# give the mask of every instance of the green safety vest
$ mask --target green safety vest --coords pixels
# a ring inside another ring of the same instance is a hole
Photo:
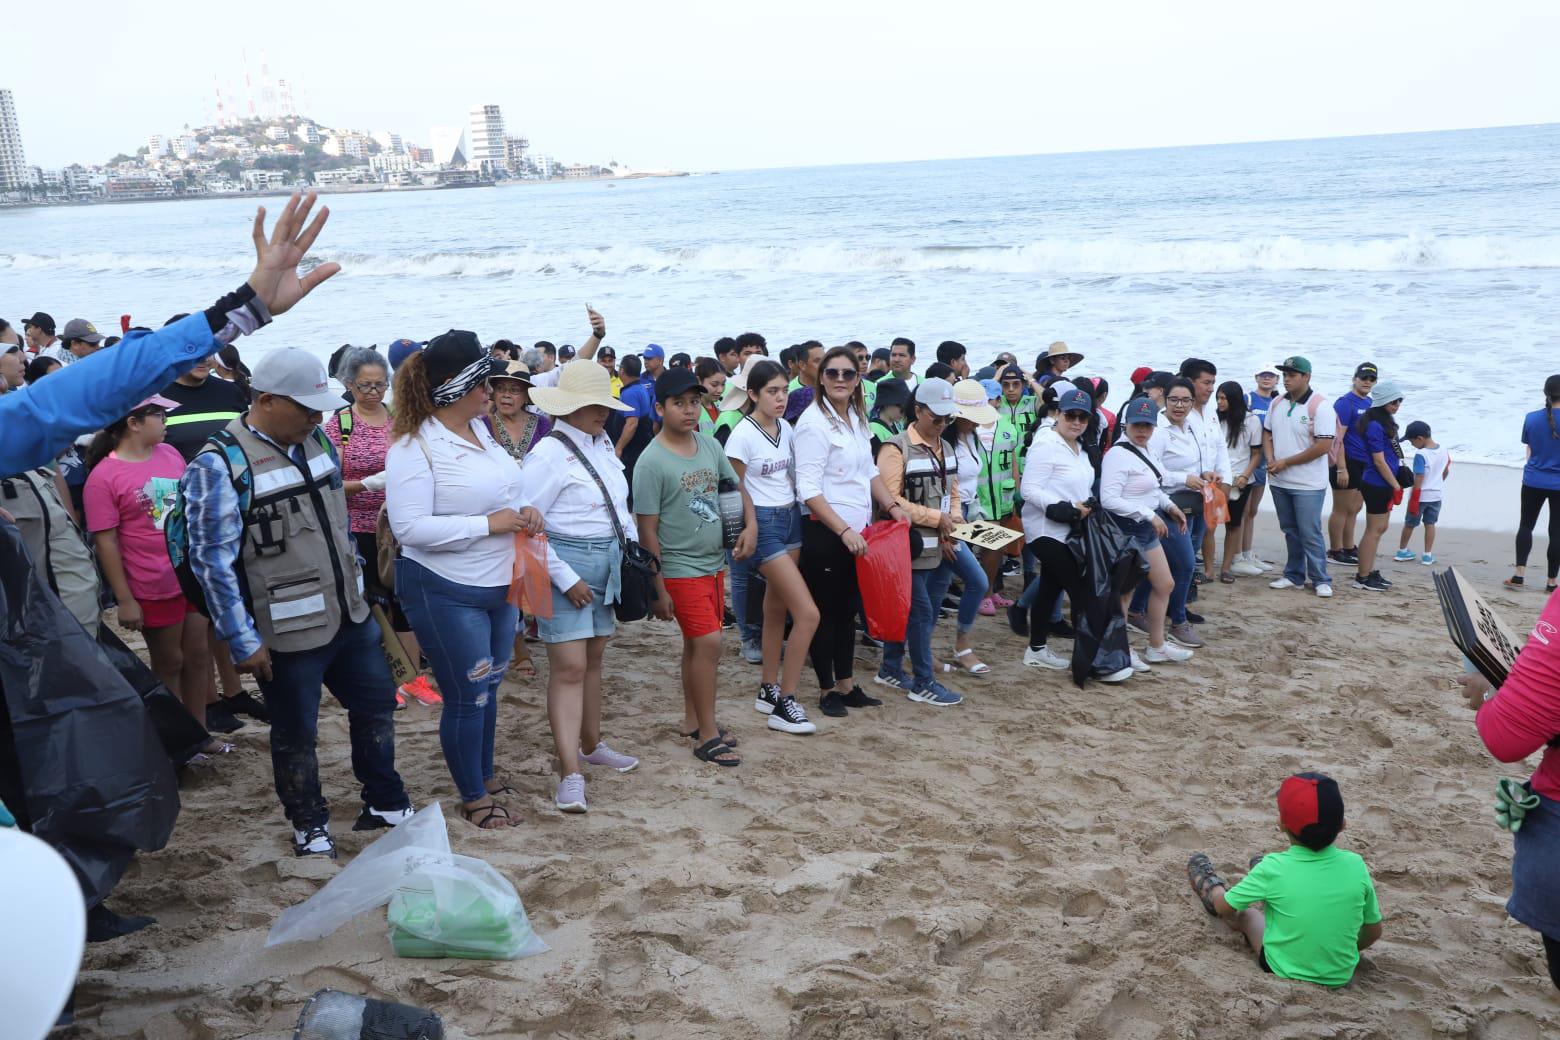
[[[698,418],[698,432],[707,436],[713,437],[716,429],[716,419],[710,417],[708,410],[701,405]]]
[[[1014,512],[1018,481],[1014,478],[1014,466],[1021,444],[1017,430],[1010,422],[1000,419],[995,428],[991,450],[987,451],[978,434],[971,434],[975,444],[975,454],[980,464],[978,498],[984,518],[998,522]]]
[[[877,420],[872,420],[869,425],[871,433],[882,443],[886,443],[903,432],[906,427],[903,422],[894,425],[886,424]]]

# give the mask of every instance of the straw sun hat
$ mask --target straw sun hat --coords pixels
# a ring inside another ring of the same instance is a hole
[[[748,401],[747,389],[750,375],[759,362],[772,360],[766,357],[756,355],[747,359],[728,379],[725,391],[717,405],[717,411],[735,411]]]
[[[1072,364],[1078,364],[1084,359],[1084,355],[1070,349],[1065,342],[1059,341],[1050,344],[1045,355],[1046,362],[1056,358],[1063,357],[1068,358]]]
[[[562,365],[557,387],[533,387],[530,393],[532,402],[543,411],[554,416],[567,415],[581,408],[594,405],[620,411],[631,411],[631,407],[614,398],[611,391],[610,379],[604,367],[592,359],[577,359]]]
[[[996,423],[1000,417],[997,410],[988,403],[986,388],[977,380],[965,379],[953,385],[953,397],[957,416],[973,422],[978,426],[983,426]]]

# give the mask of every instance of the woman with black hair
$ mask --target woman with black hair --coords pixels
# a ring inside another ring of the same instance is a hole
[[[1547,378],[1544,385],[1545,404],[1543,408],[1528,413],[1524,419],[1522,441],[1527,447],[1528,456],[1524,469],[1521,490],[1520,520],[1515,544],[1516,561],[1513,574],[1504,584],[1508,587],[1519,588],[1524,585],[1525,566],[1532,547],[1532,533],[1541,510],[1547,504],[1549,509],[1546,592],[1554,592],[1560,572],[1560,425],[1557,420],[1560,409],[1560,372]]]
[[[1225,526],[1225,545],[1219,579],[1222,583],[1232,584],[1238,571],[1234,569],[1240,558],[1245,537],[1244,528],[1247,506],[1250,501],[1249,486],[1262,458],[1262,429],[1260,416],[1249,411],[1246,395],[1238,382],[1226,381],[1216,390],[1216,406],[1228,452],[1232,473],[1231,489],[1227,497],[1229,518]],[[1252,575],[1261,575],[1261,570],[1249,565],[1243,571]]]
[[[1395,417],[1404,396],[1393,381],[1387,380],[1376,383],[1371,407],[1357,420],[1356,428],[1365,443],[1368,459],[1359,488],[1367,514],[1365,531],[1358,545],[1358,568],[1353,583],[1354,588],[1372,591],[1385,591],[1393,585],[1374,567],[1379,541],[1389,526],[1391,509],[1404,482],[1412,484],[1412,475],[1405,472]]]

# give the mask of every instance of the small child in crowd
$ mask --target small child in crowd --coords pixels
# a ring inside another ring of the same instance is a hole
[[[683,635],[681,675],[685,704],[684,733],[698,741],[694,754],[702,760],[729,767],[741,765],[733,737],[719,729],[714,718],[724,601],[724,549],[718,496],[723,480],[738,488],[740,481],[721,447],[714,439],[697,433],[704,392],[690,369],[668,369],[656,380],[656,405],[662,428],[640,457],[634,471],[632,505],[636,515],[641,546],[661,560],[654,614],[664,620],[677,619]],[[742,490],[744,526],[731,553],[739,561],[752,555],[756,542],[755,511],[746,489]]]
[[[1417,559],[1426,566],[1435,563],[1433,551],[1436,527],[1444,495],[1444,484],[1450,470],[1451,460],[1449,450],[1432,440],[1430,425],[1422,421],[1408,423],[1405,437],[1416,450],[1412,465],[1415,476],[1414,486],[1400,539],[1400,546],[1393,560],[1399,562],[1413,562],[1417,556],[1408,548],[1415,527],[1424,526],[1424,553]],[[1414,509],[1416,498],[1418,509]]]
[[[1381,915],[1369,871],[1359,854],[1337,848],[1333,842],[1345,826],[1344,803],[1337,782],[1324,774],[1309,772],[1286,777],[1278,792],[1279,825],[1291,841],[1288,851],[1253,857],[1250,871],[1235,887],[1227,886],[1204,853],[1193,854],[1188,863],[1188,878],[1207,912],[1219,916],[1246,939],[1263,971],[1285,978],[1337,987],[1351,981],[1361,953],[1382,935]]]

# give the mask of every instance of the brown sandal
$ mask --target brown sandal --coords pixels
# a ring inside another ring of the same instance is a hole
[[[460,811],[463,818],[479,829],[505,829],[513,824],[506,809],[495,801],[491,801],[487,804],[469,810],[463,805]],[[483,814],[480,820],[476,819],[479,814]]]

